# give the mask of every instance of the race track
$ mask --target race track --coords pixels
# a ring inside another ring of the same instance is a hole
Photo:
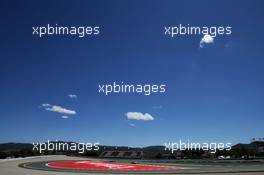
[[[93,174],[104,174],[108,173],[115,174],[169,174],[200,174],[205,175],[209,174],[228,175],[236,175],[240,174],[247,175],[264,175],[264,167],[262,164],[258,164],[235,166],[230,165],[230,166],[195,165],[189,164],[190,165],[180,164],[169,164],[171,165],[159,164],[151,165],[144,163],[131,164],[122,162],[91,159],[77,157],[57,156],[48,156],[44,157],[37,157],[24,159],[12,160],[0,160],[0,174],[3,175],[82,175],[86,173]],[[75,166],[76,163],[79,164],[81,163],[81,168]],[[124,168],[119,170],[111,168],[116,168],[118,167],[122,167]],[[93,167],[88,169],[82,167]],[[94,169],[99,167],[102,169]]]

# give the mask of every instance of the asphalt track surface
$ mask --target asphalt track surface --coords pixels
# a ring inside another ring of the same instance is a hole
[[[75,157],[59,156],[49,156],[45,157],[38,157],[25,159],[11,160],[4,160],[0,161],[0,174],[3,175],[82,175],[88,173],[91,175],[95,174],[99,175],[108,173],[115,174],[145,174],[143,173],[152,174],[196,174],[198,173],[202,175],[216,174],[219,175],[236,175],[240,174],[247,175],[264,175],[264,164],[240,165],[235,165],[237,166],[229,165],[221,166],[217,165],[211,166],[213,165],[199,165],[193,164],[195,165],[189,164],[190,165],[182,164],[173,164],[176,168],[176,170],[170,171],[127,171],[92,171],[82,170],[60,169],[46,166],[46,163],[54,162],[58,162],[72,160],[89,160],[86,158]],[[161,165],[166,167],[167,165]]]

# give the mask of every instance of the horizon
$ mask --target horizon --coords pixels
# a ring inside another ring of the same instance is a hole
[[[121,145],[110,145],[100,144],[97,146],[101,146],[116,147],[121,147],[136,148],[143,148],[155,146],[159,146],[166,147],[163,145],[159,145],[155,144],[153,145],[137,146]],[[256,142],[264,142],[264,140],[253,140],[255,141],[251,141],[246,143],[237,142],[239,143],[234,143],[230,146],[233,146],[239,144],[250,144]],[[26,142],[1,142],[0,144],[32,144],[34,143]],[[57,141],[49,140],[49,142],[57,142],[57,143],[59,142],[72,143],[70,142],[75,143],[79,143],[81,142],[71,141],[65,141],[59,140]],[[46,142],[39,142],[42,143],[47,143],[48,141]]]

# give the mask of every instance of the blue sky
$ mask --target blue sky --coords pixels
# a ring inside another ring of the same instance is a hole
[[[264,2],[255,0],[251,1],[218,1],[214,3],[210,1],[137,1],[81,1],[73,2],[48,0],[40,2],[28,1],[14,1],[1,1],[0,17],[1,21],[0,36],[1,40],[0,65],[0,115],[1,119],[0,136],[0,142],[31,142],[53,140],[62,140],[88,142],[98,142],[102,144],[135,146],[160,145],[165,142],[183,140],[225,142],[248,142],[253,137],[263,137],[264,109],[264,74],[263,45],[264,35],[263,10]],[[232,26],[232,35],[216,37],[213,44],[209,44],[200,49],[199,45],[202,35],[183,36],[176,38],[169,38],[164,35],[163,26],[177,24],[204,26]],[[32,26],[49,24],[66,25],[97,25],[101,27],[101,33],[96,37],[87,38],[61,37],[47,37],[39,38],[32,35]],[[147,96],[130,94],[118,94],[107,96],[98,93],[98,84],[115,82],[122,82],[143,84],[147,83],[166,84],[166,93]],[[45,110],[40,105],[46,103],[59,106],[76,111],[78,113],[67,119],[61,118],[61,114]],[[151,121],[129,121],[124,115],[128,112],[139,112],[151,114],[155,119]],[[69,98],[68,94],[76,94],[78,98]]]

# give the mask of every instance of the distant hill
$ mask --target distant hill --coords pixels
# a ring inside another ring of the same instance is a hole
[[[232,149],[243,149],[256,150],[254,149],[264,147],[264,141],[255,141],[253,142],[252,142],[248,144],[239,143],[233,146],[232,145]]]
[[[28,149],[32,149],[33,147],[33,145],[29,143],[4,143],[0,144],[0,151],[11,150],[15,150]]]
[[[154,158],[163,157],[170,157],[172,156],[170,151],[165,151],[165,147],[157,145],[155,146],[149,146],[141,148],[137,147],[118,146],[114,146],[100,145],[99,151],[88,151],[80,155],[86,156],[96,156],[100,155],[103,151],[126,151],[143,152],[144,157],[150,157]],[[254,141],[254,142],[247,144],[240,143],[233,146],[231,151],[220,151],[216,154],[212,156],[224,155],[229,156],[236,158],[240,158],[246,155],[256,157],[264,157],[264,141]],[[33,151],[33,145],[29,143],[2,143],[0,146],[0,158],[13,157],[19,157],[36,155],[40,155],[38,151]],[[76,151],[68,151],[66,152],[53,150],[55,151],[47,151],[40,154],[60,154],[75,155],[79,155]],[[182,155],[193,157],[197,154],[191,151],[190,152],[182,151]],[[50,142],[57,143],[77,143],[75,142],[53,141]]]
[[[143,147],[143,148],[136,147],[118,146],[114,146],[100,145],[100,149],[103,150],[116,150],[116,149],[124,151],[129,150],[133,150],[138,151],[136,150],[149,151],[164,151],[165,147],[160,145]],[[34,146],[30,143],[15,143],[9,142],[11,143],[0,143],[0,151],[14,149],[32,149],[33,147]],[[255,149],[258,147],[264,147],[264,142],[262,141],[255,141],[253,142],[248,144],[240,143],[237,144],[233,146],[232,145],[232,149]],[[50,141],[52,142],[63,143],[77,143],[75,142],[55,141]]]
[[[161,146],[157,145],[158,146],[151,146],[145,147],[144,146],[143,151],[164,151],[165,150],[165,146]]]

